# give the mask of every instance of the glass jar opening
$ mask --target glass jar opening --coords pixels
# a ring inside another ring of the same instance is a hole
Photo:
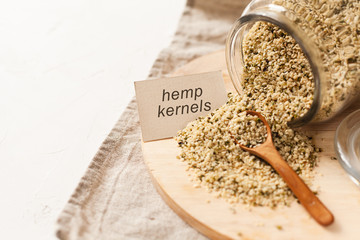
[[[244,64],[245,66],[243,47],[244,38],[251,28],[256,22],[267,22],[277,26],[291,36],[301,48],[309,63],[313,76],[314,85],[313,100],[309,109],[305,114],[288,122],[289,127],[299,127],[312,121],[320,108],[323,88],[322,77],[323,72],[319,55],[313,47],[311,42],[307,40],[306,34],[299,29],[296,24],[281,13],[281,8],[275,8],[265,11],[252,11],[242,16],[236,21],[229,33],[226,44],[226,61],[230,77],[238,93],[241,95],[243,86],[241,84],[241,80]]]

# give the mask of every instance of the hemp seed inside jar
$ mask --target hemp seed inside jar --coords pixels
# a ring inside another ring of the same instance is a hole
[[[226,50],[226,57],[229,73],[235,87],[240,94],[246,88],[251,88],[257,85],[260,79],[265,84],[269,84],[268,94],[281,95],[285,90],[297,98],[301,95],[307,99],[293,99],[300,102],[291,105],[298,106],[299,114],[294,114],[289,121],[289,126],[296,127],[315,121],[324,121],[333,117],[359,98],[360,84],[360,2],[355,0],[306,1],[302,0],[254,0],[247,7],[240,18],[236,21],[228,36]],[[302,53],[298,54],[297,47]]]

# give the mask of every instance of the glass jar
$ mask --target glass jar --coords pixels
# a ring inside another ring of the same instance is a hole
[[[331,1],[315,0],[253,0],[246,8],[239,19],[235,22],[228,36],[226,46],[226,61],[230,77],[236,89],[240,94],[243,87],[241,83],[242,74],[245,64],[244,59],[243,42],[246,35],[254,24],[259,21],[268,22],[278,26],[295,39],[309,62],[313,76],[314,86],[313,101],[308,111],[303,115],[290,121],[288,126],[298,127],[308,123],[325,121],[333,117],[355,101],[359,101],[360,89],[360,19],[360,3],[356,0]]]

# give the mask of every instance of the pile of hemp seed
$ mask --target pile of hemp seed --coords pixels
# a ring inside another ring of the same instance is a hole
[[[313,101],[314,81],[309,63],[297,42],[284,31],[275,25],[264,22],[256,22],[245,37],[243,44],[245,64],[242,79],[243,92],[240,96],[229,92],[227,103],[213,112],[190,123],[175,137],[181,150],[179,158],[187,164],[189,173],[196,186],[201,186],[232,203],[240,203],[250,206],[262,206],[275,207],[279,205],[290,205],[295,198],[286,184],[270,165],[238,147],[231,136],[234,131],[240,136],[246,136],[248,146],[255,146],[264,141],[266,132],[257,121],[243,113],[247,110],[253,110],[261,113],[266,119],[271,127],[274,144],[282,156],[300,177],[311,187],[311,181],[314,176],[313,168],[317,165],[319,149],[314,146],[310,137],[300,130],[294,130],[287,126],[288,122],[304,115],[309,109]],[[309,1],[303,0],[274,0],[274,3],[282,6],[294,13],[294,20],[317,46],[320,50],[326,76],[329,82],[323,106],[320,110],[319,118],[331,116],[348,96],[360,92],[360,2],[356,0]],[[241,124],[248,121],[251,124]]]

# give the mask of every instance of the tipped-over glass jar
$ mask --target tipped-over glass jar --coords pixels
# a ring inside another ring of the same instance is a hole
[[[295,40],[308,60],[314,84],[313,97],[312,103],[305,114],[293,118],[288,124],[294,128],[308,123],[328,120],[355,101],[359,101],[360,89],[360,2],[356,0],[268,0],[253,0],[246,8],[241,16],[234,24],[227,38],[226,51],[226,58],[229,74],[235,87],[239,93],[248,86],[242,82],[243,70],[247,67],[244,46],[246,35],[250,32],[257,22],[264,22],[273,24],[283,30]]]

